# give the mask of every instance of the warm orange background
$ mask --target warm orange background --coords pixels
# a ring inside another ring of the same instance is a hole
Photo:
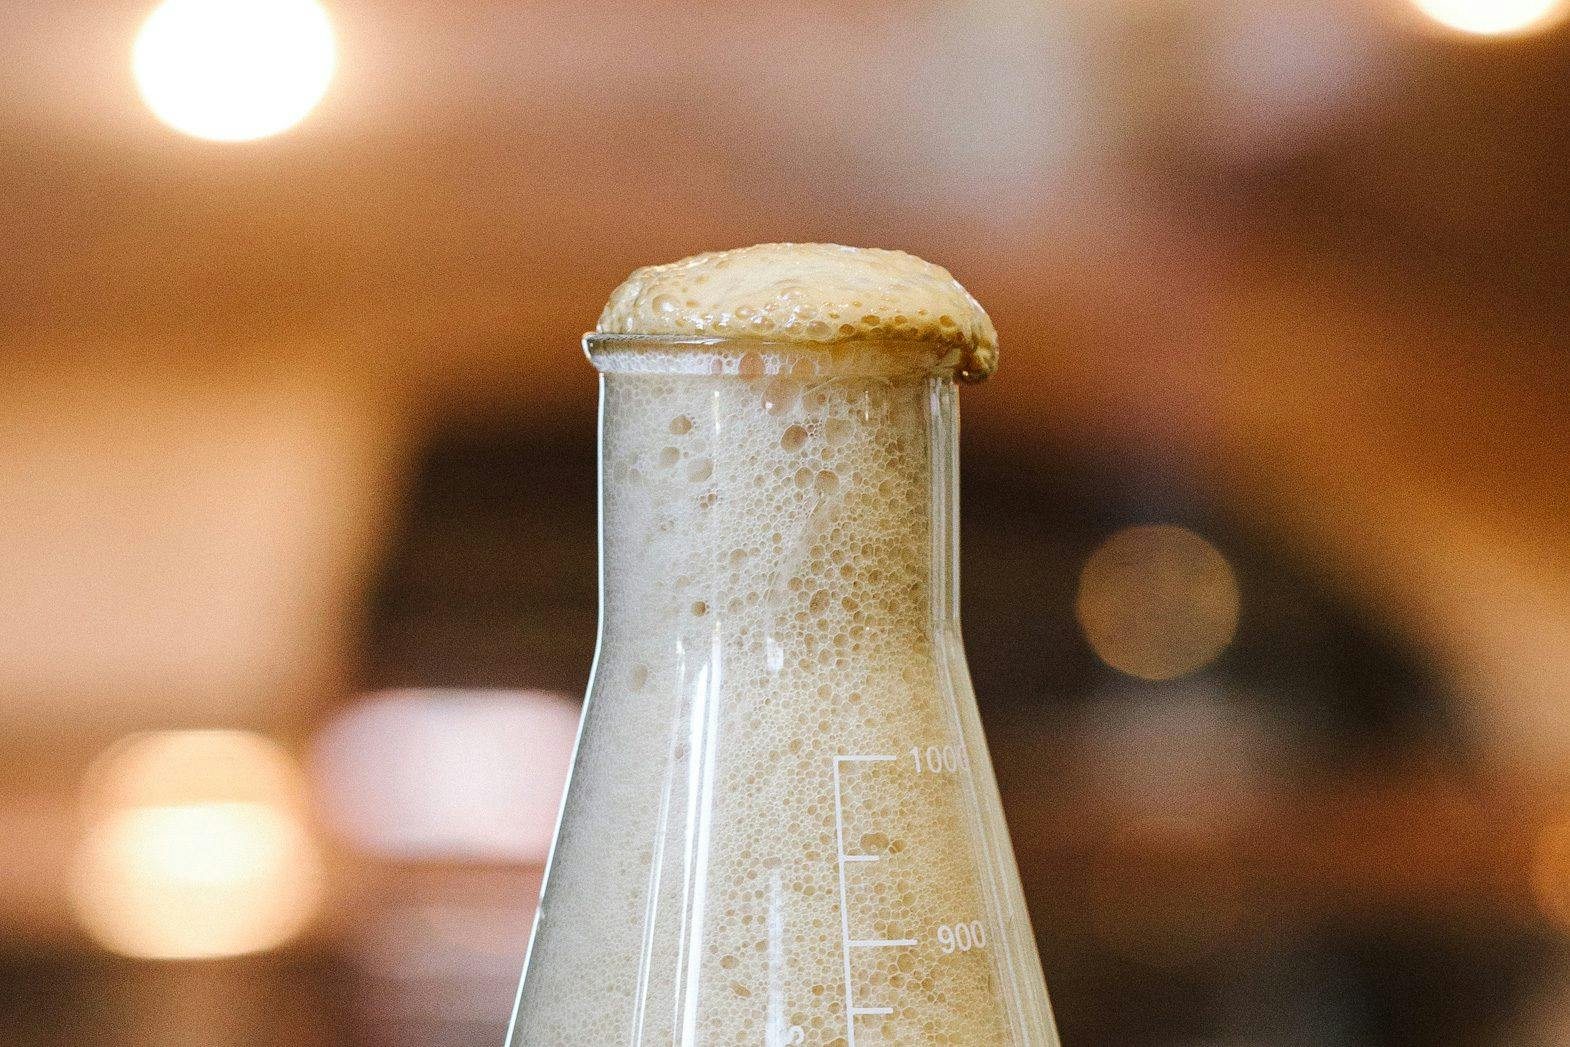
[[[498,1044],[539,863],[449,841],[427,857],[390,859],[335,830],[316,763],[320,732],[360,694],[393,686],[580,690],[593,637],[593,375],[576,346],[607,292],[635,265],[758,240],[822,240],[905,248],[945,264],[990,308],[1004,341],[1003,371],[966,395],[967,632],[1066,1043],[1093,1045],[1559,1045],[1570,1039],[1570,412],[1570,234],[1570,28],[1489,40],[1437,29],[1402,0],[917,0],[746,5],[598,0],[332,2],[341,65],[322,105],[299,128],[257,143],[200,143],[160,125],[138,100],[127,56],[147,3],[15,0],[0,15],[0,684],[0,1043]],[[286,798],[323,868],[308,926],[262,957],[181,963],[114,958],[71,900],[96,823],[92,760],[127,733],[234,728],[275,740],[295,767]],[[1116,530],[1143,523],[1178,523],[1206,537],[1237,575],[1242,624],[1227,651],[1196,673],[1156,684],[1103,665],[1073,617],[1080,566]]]

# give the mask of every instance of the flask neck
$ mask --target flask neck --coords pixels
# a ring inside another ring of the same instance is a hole
[[[957,618],[957,396],[951,378],[926,374],[864,376],[778,373],[764,375],[611,373],[602,375],[601,450],[602,627],[605,638],[665,631],[783,643],[807,657],[850,660],[888,642],[923,643]]]

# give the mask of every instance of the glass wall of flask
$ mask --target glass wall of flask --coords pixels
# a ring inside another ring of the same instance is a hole
[[[962,648],[957,603],[957,389],[937,347],[865,342],[833,347],[592,335],[587,346],[601,374],[601,634],[581,734],[510,1035],[511,1047],[717,1047],[734,1045],[1056,1047],[1057,1037]]]

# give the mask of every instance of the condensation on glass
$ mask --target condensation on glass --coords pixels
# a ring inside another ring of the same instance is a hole
[[[952,360],[941,345],[858,342],[830,345],[591,335],[585,344],[601,375],[601,633],[580,739],[510,1035],[511,1047],[729,1047],[733,1045],[1055,1047],[1058,1041],[961,644],[957,591],[957,397]]]

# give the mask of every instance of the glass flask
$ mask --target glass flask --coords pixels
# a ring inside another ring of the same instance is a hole
[[[732,1045],[1057,1047],[1057,1036],[961,643],[957,574],[957,351],[938,344],[863,341],[828,345],[590,334],[584,345],[601,374],[600,482],[601,616],[599,643],[575,758],[508,1040],[511,1047],[728,1047]]]

